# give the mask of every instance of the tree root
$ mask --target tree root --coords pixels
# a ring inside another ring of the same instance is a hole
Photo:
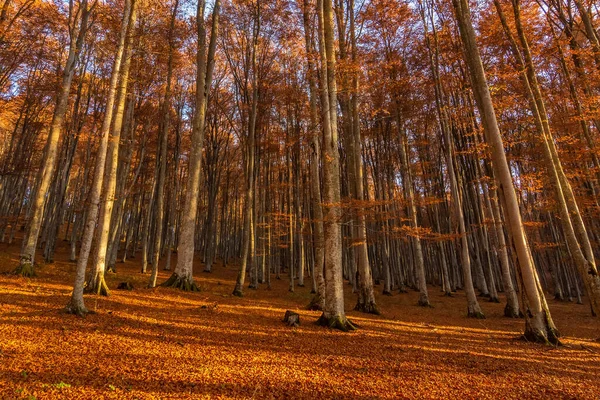
[[[357,329],[357,326],[351,322],[345,317],[339,316],[327,317],[323,313],[319,319],[318,318],[317,324],[321,326],[325,326],[333,329],[337,329],[346,332],[352,331]]]
[[[522,318],[523,316],[520,310],[516,310],[508,304],[507,303],[504,309],[504,316],[508,318]]]
[[[391,296],[393,295],[391,291],[385,290],[381,293],[386,296]]]
[[[559,338],[558,333],[551,329],[550,329],[545,333],[538,330],[530,329],[527,326],[525,332],[521,338],[528,342],[538,343],[546,345],[563,346]]]
[[[77,306],[71,302],[65,307],[64,311],[65,313],[75,315],[82,318],[85,318],[91,312],[84,306]]]
[[[418,306],[423,307],[429,308],[433,308],[429,301],[428,297],[423,295],[420,295],[418,302]]]
[[[95,277],[91,278],[86,285],[84,290],[86,293],[90,293],[103,296],[110,296],[110,291],[106,283],[105,279],[103,275],[96,274]]]
[[[196,285],[192,278],[180,277],[174,273],[168,280],[160,286],[167,287],[176,288],[185,291],[200,292],[200,288]]]
[[[21,261],[19,265],[14,272],[17,276],[18,275],[25,277],[31,278],[36,276],[36,274],[34,266],[32,262],[27,260],[21,259]]]
[[[475,310],[470,307],[469,307],[467,315],[468,318],[481,319],[486,319],[485,315],[484,314],[481,310]]]
[[[500,299],[499,301],[498,297],[494,297],[490,296],[489,298],[489,302],[496,303],[500,303]]]
[[[243,292],[241,288],[236,287],[232,293],[233,296],[240,297],[244,297],[244,296]]]
[[[377,315],[381,315],[381,312],[378,307],[374,301],[370,301],[365,303],[363,303],[359,301],[356,305],[354,309],[355,311],[359,311],[365,313]]]
[[[486,318],[483,312],[469,312],[467,316],[468,318],[481,319],[486,319]]]

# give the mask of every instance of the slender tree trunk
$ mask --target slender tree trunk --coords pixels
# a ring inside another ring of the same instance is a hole
[[[308,74],[309,87],[311,147],[310,150],[311,157],[310,162],[310,179],[311,201],[313,216],[313,247],[314,251],[313,274],[313,278],[315,282],[315,295],[309,305],[309,309],[316,310],[323,310],[325,297],[324,264],[324,244],[323,221],[323,211],[321,203],[321,182],[319,170],[320,164],[320,145],[318,128],[316,71],[315,67],[317,55],[315,51],[311,33],[310,4],[310,0],[304,0],[303,7],[303,17]]]
[[[195,244],[195,232],[200,184],[205,123],[208,95],[211,87],[218,28],[220,0],[216,0],[213,9],[210,41],[207,50],[206,41],[206,32],[204,24],[205,0],[198,0],[196,21],[198,39],[196,89],[196,112],[194,116],[192,134],[192,146],[188,170],[189,174],[182,217],[177,266],[171,276],[163,285],[176,287],[187,291],[191,290],[195,291],[199,290],[193,279],[193,263]]]
[[[32,196],[32,205],[30,217],[23,243],[20,258],[20,262],[15,272],[20,275],[30,277],[35,275],[34,264],[38,238],[41,230],[46,203],[46,198],[56,166],[57,160],[58,146],[65,117],[68,107],[70,91],[76,65],[83,46],[88,27],[88,19],[91,11],[88,7],[88,0],[82,0],[77,9],[72,11],[76,14],[71,16],[74,25],[71,29],[69,51],[62,74],[62,79],[57,102],[55,107],[49,132],[44,151],[41,169],[38,175],[39,183]]]
[[[117,92],[117,86],[121,76],[121,66],[123,62],[125,45],[133,5],[131,0],[125,2],[118,48],[115,57],[109,89],[105,114],[100,133],[100,142],[97,154],[96,165],[89,198],[89,205],[85,218],[85,222],[77,265],[74,287],[70,301],[66,307],[67,312],[79,315],[85,315],[88,311],[85,306],[83,296],[86,271],[97,222],[106,161],[106,155],[108,146],[113,110]]]
[[[480,112],[487,141],[491,148],[493,167],[504,201],[507,217],[507,221],[511,231],[518,261],[518,269],[527,303],[525,338],[530,341],[559,344],[559,334],[552,320],[538,277],[524,230],[514,185],[504,150],[504,145],[499,129],[492,100],[476,40],[476,36],[471,20],[469,5],[467,0],[452,0],[464,50],[465,60],[468,66],[473,90],[477,106]]]
[[[103,200],[100,205],[100,210],[98,222],[95,251],[94,270],[91,275],[86,288],[90,292],[103,295],[109,295],[109,291],[105,281],[106,262],[108,247],[109,235],[111,231],[111,222],[116,190],[120,139],[126,101],[134,33],[136,20],[136,14],[138,3],[134,0],[132,5],[123,59],[120,81],[116,96],[116,106],[107,150],[103,196]]]
[[[319,324],[346,331],[355,328],[345,316],[342,269],[342,247],[340,226],[341,210],[339,205],[340,201],[340,187],[337,118],[336,60],[334,48],[333,17],[331,0],[317,0],[317,11],[319,18],[319,34],[321,65],[321,90],[323,130],[323,200],[326,206],[324,222],[324,246],[327,250],[324,257],[325,273],[325,306]]]
[[[247,268],[252,272],[255,261],[253,248],[254,234],[252,221],[254,205],[254,190],[255,150],[255,135],[258,100],[257,56],[258,46],[258,39],[260,32],[260,9],[261,5],[260,0],[257,0],[253,34],[253,40],[251,53],[252,75],[252,89],[250,109],[250,114],[248,120],[248,133],[246,143],[246,184],[245,213],[243,238],[243,246],[242,259],[233,294],[239,297],[243,296],[243,289]]]
[[[172,12],[169,31],[169,44],[168,67],[166,82],[165,94],[163,104],[163,112],[162,131],[160,136],[159,151],[157,152],[158,174],[156,206],[156,228],[152,261],[152,270],[148,285],[151,289],[156,286],[160,258],[163,233],[163,224],[165,212],[165,201],[164,197],[167,163],[167,155],[168,139],[170,128],[171,88],[172,87],[174,40],[174,28],[179,2],[180,1],[176,0]]]

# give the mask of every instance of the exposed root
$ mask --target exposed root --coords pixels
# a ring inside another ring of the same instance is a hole
[[[430,303],[428,297],[424,295],[420,295],[417,305],[421,307],[433,308]]]
[[[33,263],[29,260],[21,259],[21,261],[19,265],[14,272],[16,275],[20,275],[24,277],[30,277],[28,278],[34,277],[36,276],[35,269]]]
[[[385,290],[381,293],[386,296],[391,296],[393,295],[391,291],[387,290]]]
[[[507,303],[504,309],[504,316],[510,318],[518,318],[522,317],[522,312],[521,314],[520,310],[516,309],[508,304]]]
[[[377,315],[381,315],[381,312],[378,307],[374,301],[370,301],[365,303],[359,301],[356,305],[354,309],[355,311],[359,311],[365,313]]]
[[[500,303],[500,299],[499,301],[498,297],[494,297],[490,296],[489,298],[489,302],[496,303]]]
[[[527,326],[525,332],[521,337],[524,341],[547,345],[562,346],[562,344],[559,339],[558,334],[551,329],[546,332],[545,333],[539,330],[530,329]]]
[[[84,290],[87,293],[92,293],[97,295],[106,296],[110,296],[110,291],[106,283],[104,276],[96,273],[95,277],[91,278],[87,283]]]
[[[233,296],[239,297],[243,297],[244,295],[242,289],[236,286],[233,292],[232,293]]]
[[[469,309],[467,315],[468,318],[481,319],[486,319],[486,318],[483,312],[478,310],[473,310]]]
[[[318,318],[317,324],[321,326],[325,326],[333,329],[337,329],[346,332],[352,331],[357,329],[357,326],[351,322],[344,316],[339,316],[327,317],[323,313],[319,319]]]
[[[90,313],[84,305],[76,305],[72,303],[74,302],[70,302],[65,308],[64,311],[65,313],[75,315],[79,317],[84,318]]]
[[[531,316],[531,312],[527,310],[529,317],[526,321],[525,331],[523,337],[527,341],[531,342],[557,346],[563,345],[562,344],[559,339],[560,335],[548,315],[546,310],[539,313],[542,315]]]
[[[200,288],[196,285],[192,278],[182,277],[177,276],[174,272],[168,280],[160,286],[166,287],[170,287],[179,289],[185,291],[200,292]]]

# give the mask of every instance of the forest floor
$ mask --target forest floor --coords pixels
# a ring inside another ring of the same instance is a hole
[[[117,266],[118,273],[108,275],[108,286],[113,289],[111,297],[86,296],[86,306],[95,312],[84,319],[60,312],[69,300],[75,267],[60,251],[54,264],[39,266],[37,278],[29,279],[10,275],[18,260],[18,246],[0,245],[0,399],[93,399],[270,398],[310,399],[333,398],[372,399],[378,398],[451,399],[596,399],[600,398],[600,320],[590,317],[589,306],[550,301],[551,313],[562,334],[564,347],[550,347],[519,340],[525,321],[503,318],[503,305],[481,301],[487,320],[466,319],[466,303],[463,292],[448,299],[435,287],[430,287],[431,310],[417,307],[417,292],[377,297],[383,316],[371,316],[351,311],[356,300],[346,284],[346,311],[360,329],[346,334],[315,325],[319,313],[304,310],[311,298],[309,285],[288,293],[288,280],[273,280],[270,292],[264,284],[257,290],[245,289],[245,298],[231,297],[237,271],[234,266],[215,266],[213,274],[196,273],[201,292],[192,294],[169,288],[145,289],[148,276],[139,273],[139,258]],[[301,326],[292,329],[281,321],[288,308],[301,314]],[[114,290],[119,282],[132,282],[133,291]],[[168,279],[168,272],[160,270],[159,282]]]

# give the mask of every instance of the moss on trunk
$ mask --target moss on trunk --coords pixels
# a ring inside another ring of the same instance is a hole
[[[531,342],[557,346],[563,345],[562,344],[559,339],[560,335],[558,331],[549,317],[546,310],[534,317],[528,312],[529,316],[526,321],[525,331],[523,335],[524,340]]]
[[[418,306],[423,307],[432,308],[432,307],[427,296],[425,294],[421,293],[419,297],[418,303]]]
[[[509,304],[507,303],[504,309],[504,316],[510,318],[519,318],[523,317],[523,315],[520,311],[519,309],[516,309]]]
[[[182,277],[178,276],[177,274],[173,273],[169,279],[160,286],[166,287],[170,287],[179,289],[185,291],[199,292],[200,288],[196,285],[192,278]]]
[[[19,265],[16,269],[14,273],[21,276],[30,278],[36,276],[35,268],[33,262],[32,264],[31,260],[21,259],[21,261]]]
[[[362,302],[359,300],[356,305],[354,309],[355,311],[359,311],[365,313],[377,315],[381,315],[381,312],[375,302]]]
[[[483,312],[476,307],[468,307],[467,317],[469,318],[480,319],[486,319],[486,318]]]
[[[85,288],[85,292],[103,296],[110,296],[110,291],[107,286],[104,274],[96,273],[88,282]]]
[[[83,305],[79,305],[75,304],[71,302],[65,307],[64,312],[68,314],[71,314],[84,318],[91,312]]]
[[[318,318],[317,324],[321,326],[325,326],[333,329],[337,329],[346,332],[352,331],[357,329],[357,326],[350,322],[346,317],[338,316],[327,317],[323,313],[319,319]]]

